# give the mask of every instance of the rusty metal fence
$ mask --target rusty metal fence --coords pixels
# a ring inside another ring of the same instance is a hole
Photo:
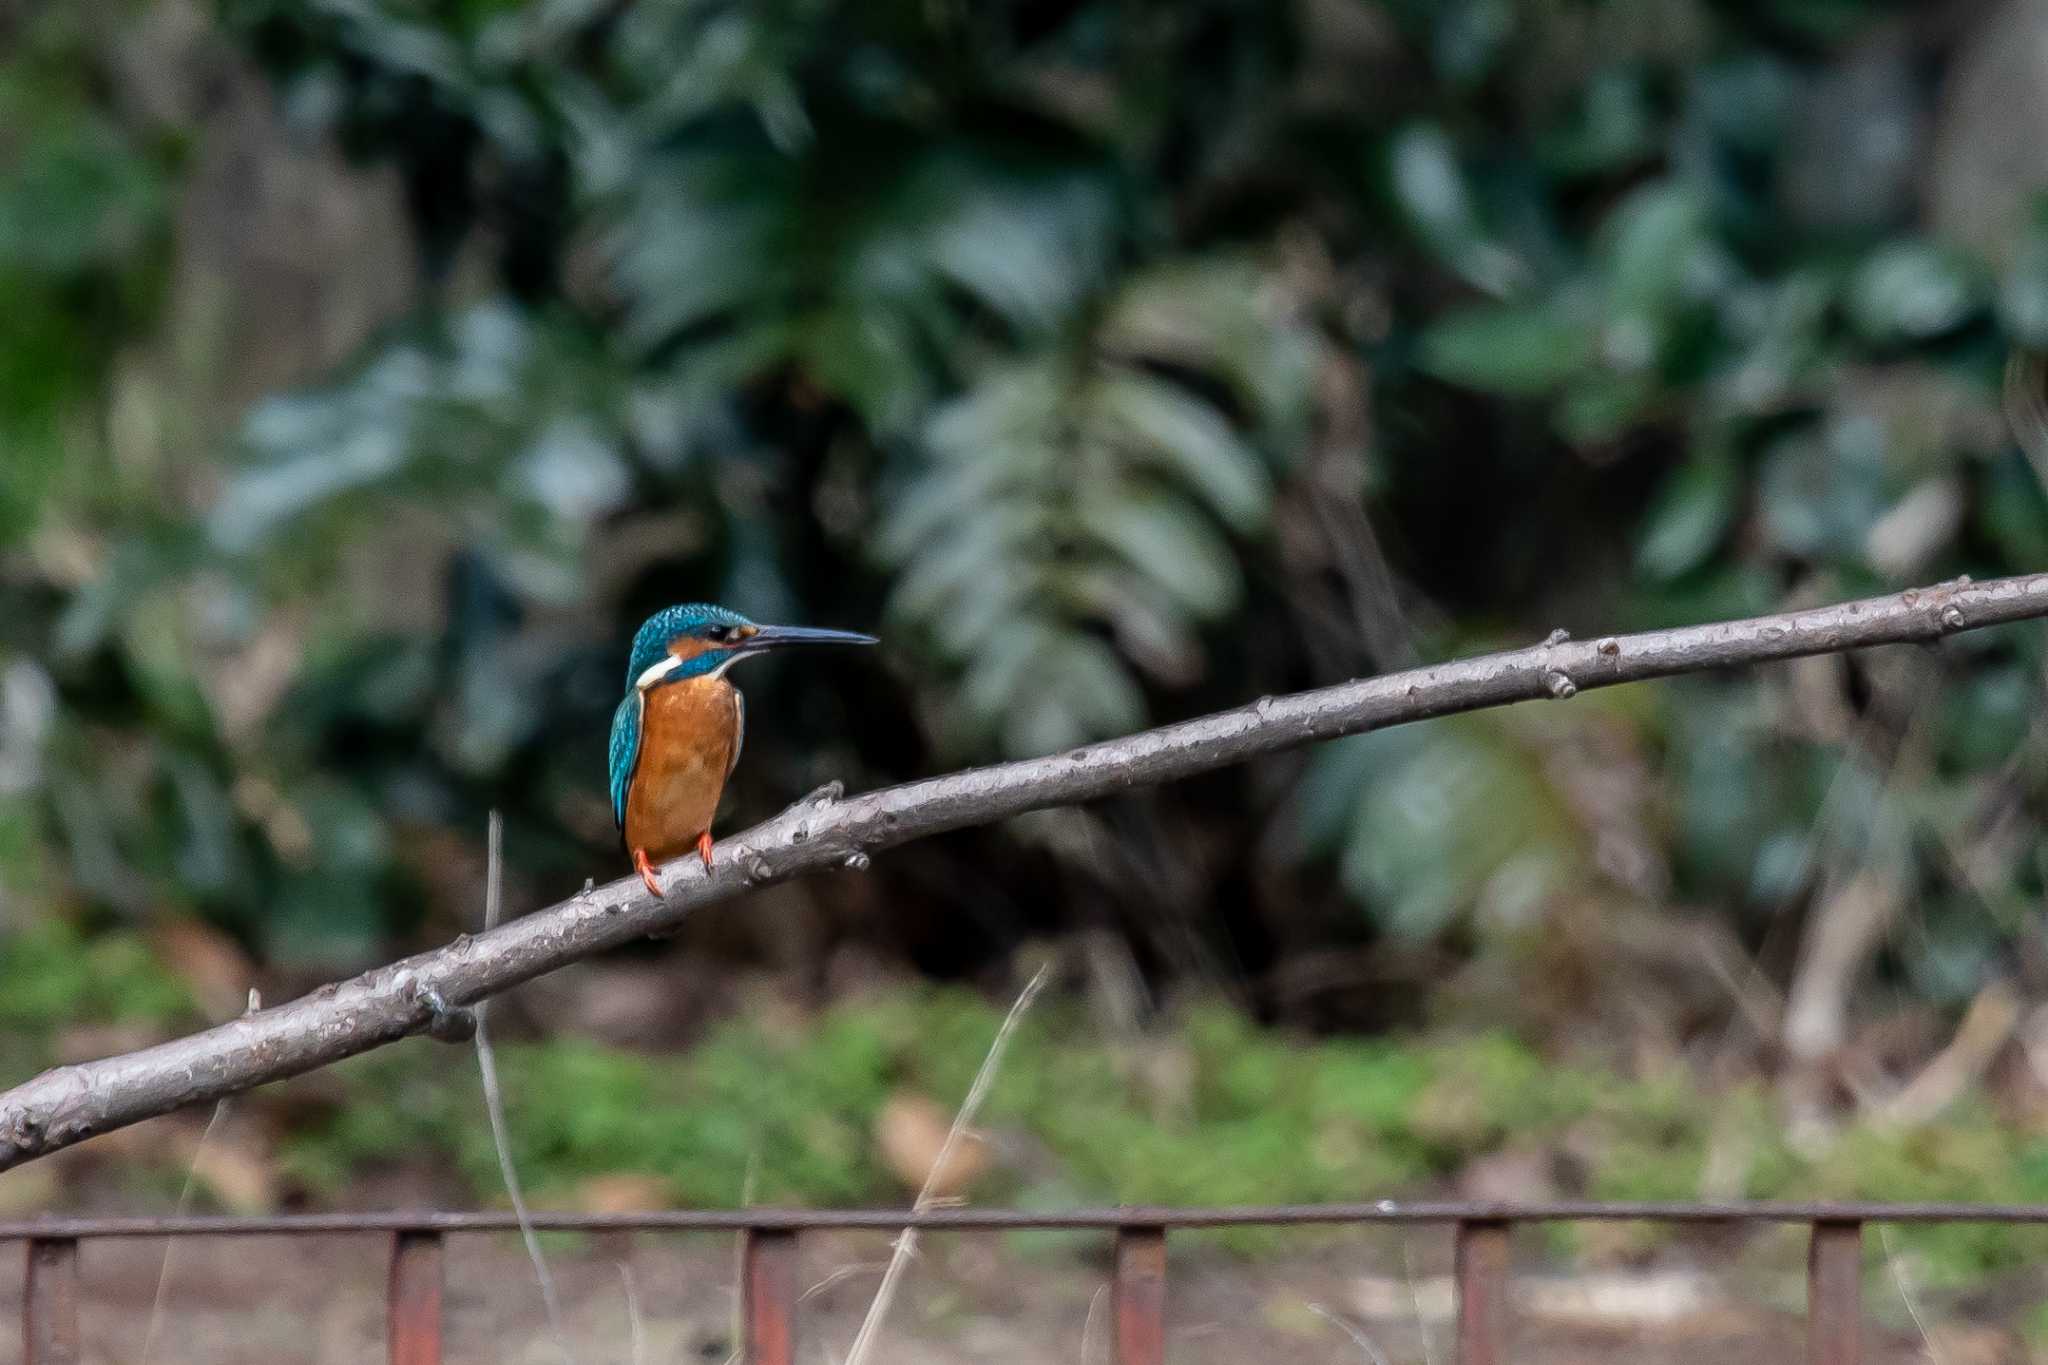
[[[1111,1335],[1116,1365],[1162,1365],[1167,1356],[1168,1233],[1173,1230],[1223,1227],[1384,1224],[1454,1227],[1457,1358],[1460,1365],[1496,1365],[1510,1359],[1510,1229],[1517,1224],[1568,1221],[1643,1221],[1673,1224],[1803,1224],[1809,1228],[1807,1340],[1808,1365],[1852,1365],[1859,1360],[1864,1225],[1943,1222],[2048,1224],[2048,1205],[1785,1203],[1705,1204],[1551,1202],[1526,1204],[1381,1203],[1209,1208],[1123,1207],[1053,1212],[973,1209],[820,1211],[759,1209],[598,1215],[536,1214],[531,1223],[542,1231],[736,1231],[744,1237],[741,1279],[743,1358],[752,1365],[794,1365],[800,1333],[797,1252],[803,1232],[832,1229],[898,1230],[910,1226],[938,1231],[1095,1230],[1114,1235]],[[177,1236],[376,1235],[389,1238],[388,1358],[392,1365],[440,1365],[444,1242],[450,1234],[512,1231],[518,1226],[511,1214],[428,1212],[274,1216],[54,1218],[0,1222],[0,1240],[26,1244],[23,1331],[25,1365],[75,1365],[80,1358],[80,1244],[94,1239]]]

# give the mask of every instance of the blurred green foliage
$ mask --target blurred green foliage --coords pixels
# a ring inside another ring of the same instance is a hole
[[[656,1173],[687,1206],[732,1206],[750,1189],[756,1202],[849,1205],[889,1198],[893,1188],[871,1135],[877,1114],[894,1091],[953,1097],[966,1092],[1000,1021],[1001,1012],[964,993],[937,991],[834,1007],[803,1031],[777,1032],[740,1019],[721,1027],[684,1058],[638,1056],[569,1041],[503,1047],[504,1083],[522,1098],[513,1125],[513,1154],[536,1190],[559,1197],[596,1171]],[[1051,1030],[1037,1025],[1016,1038],[983,1115],[989,1123],[1022,1127],[1049,1150],[1036,1178],[1014,1175],[1011,1195],[1029,1201],[1108,1196],[1136,1202],[1244,1201],[1287,1166],[1287,1197],[1326,1199],[1418,1181],[1432,1171],[1445,1151],[1406,1131],[1408,1111],[1431,1078],[1433,1059],[1381,1043],[1351,1043],[1311,1052],[1251,1029],[1231,1010],[1196,1014],[1184,1036],[1193,1088],[1151,1097],[1135,1081],[1142,1059],[1090,1039],[1074,1018]],[[343,1066],[349,1097],[330,1122],[293,1139],[282,1153],[286,1170],[337,1189],[367,1161],[430,1154],[449,1160],[481,1191],[496,1182],[497,1160],[471,1083],[414,1057],[368,1058]]]
[[[186,986],[163,968],[147,944],[129,932],[97,935],[88,940],[72,927],[53,920],[10,934],[0,958],[0,1062],[10,1075],[26,1075],[51,1062],[54,1039],[61,1031],[115,1024],[165,1028],[193,1023],[198,1014]]]
[[[223,0],[186,29],[88,24],[80,7],[44,0],[0,15],[0,292],[0,878],[12,931],[56,915],[94,930],[170,912],[207,916],[269,962],[331,971],[471,919],[482,812],[502,806],[523,904],[618,870],[599,772],[625,639],[650,608],[719,598],[759,616],[881,629],[883,658],[761,668],[732,822],[832,778],[862,787],[1546,632],[1671,624],[2048,564],[2043,473],[2001,425],[1999,380],[2012,348],[2048,346],[2048,214],[2018,223],[2001,250],[1942,239],[1913,184],[1960,40],[1900,3],[1660,0],[758,4],[721,0]],[[972,832],[891,854],[862,885],[807,887],[831,925],[816,951],[865,935],[942,974],[997,960],[1017,939],[1114,916],[1148,977],[1207,976],[1265,1016],[1347,1026],[1426,1018],[1452,964],[1472,964],[1498,1014],[1538,1008],[1562,918],[1593,906],[1712,921],[1784,977],[1788,936],[1842,875],[1876,862],[1914,908],[1911,933],[1880,956],[1891,998],[1955,1005],[1994,967],[2045,988],[2035,906],[2048,886],[2039,630],[1379,734],[1048,824]],[[228,415],[175,412],[179,387],[135,377],[194,339],[165,318],[204,225],[196,167],[232,132],[198,100],[147,103],[116,77],[178,40],[263,87],[278,159],[331,145],[395,200],[412,278],[344,362]],[[733,1094],[718,1045],[670,1079],[563,1044],[517,1065],[582,1067],[574,1086]],[[1074,1167],[1121,1191],[1124,1153],[1179,1139],[1114,1110],[1068,1144]],[[1387,1135],[1324,1173],[1329,1189],[1437,1162]],[[707,1104],[687,1130],[705,1197],[734,1173]],[[1281,1149],[1222,1098],[1203,1136],[1234,1157]],[[1292,992],[1291,965],[1378,945],[1387,963]],[[791,1109],[862,1116],[829,1067],[791,1087]],[[795,1130],[776,1139],[786,1189],[835,1193]],[[1291,1087],[1289,1143],[1335,1118]],[[1393,1084],[1366,1052],[1348,1053],[1361,1097]],[[880,1043],[831,1027],[856,1077]],[[1625,977],[1632,959],[1593,945],[1577,968]],[[1093,1094],[1100,1059],[1047,1080]],[[1645,1149],[1644,1183],[1694,1159]],[[1161,1172],[1211,1170],[1179,1147]]]
[[[1685,1201],[1704,1197],[2025,1200],[2048,1198],[2048,1143],[2026,1128],[1974,1107],[1926,1128],[1856,1127],[1820,1156],[1795,1152],[1761,1089],[1712,1094],[1678,1072],[1636,1080],[1597,1066],[1556,1063],[1503,1034],[1305,1041],[1248,1026],[1240,1011],[1210,1004],[1133,1048],[1108,1043],[1077,1014],[1035,1014],[1006,1055],[982,1116],[1000,1155],[975,1198],[1029,1207],[1111,1202],[1178,1204],[1341,1201],[1423,1194],[1476,1159],[1509,1150],[1568,1172],[1586,1198]],[[685,1057],[640,1056],[565,1040],[500,1047],[513,1154],[538,1200],[571,1202],[593,1174],[628,1172],[657,1176],[681,1207],[872,1205],[902,1196],[870,1137],[884,1103],[904,1091],[952,1102],[967,1091],[1002,1015],[982,1000],[942,989],[839,1004],[799,1035],[735,1019]],[[498,1166],[472,1070],[458,1057],[401,1049],[342,1064],[343,1101],[286,1140],[280,1162],[290,1176],[329,1193],[396,1159],[445,1165],[488,1200],[499,1190]],[[1923,1257],[1934,1287],[1962,1286],[2036,1263],[2045,1241],[2037,1228],[1955,1225],[1899,1229],[1900,1246]],[[1299,1232],[1237,1231],[1219,1240],[1244,1252],[1299,1244]],[[1707,1166],[1719,1146],[1734,1187],[1712,1190]]]
[[[62,1027],[122,1022],[164,1025],[189,1021],[195,1010],[185,987],[159,965],[149,947],[131,934],[100,935],[87,943],[70,927],[57,923],[39,926],[10,939],[9,950],[0,974],[0,1026],[10,1033],[45,1040]]]
[[[92,497],[91,482],[67,474],[66,463],[85,445],[73,425],[92,400],[119,344],[150,320],[169,245],[169,208],[179,156],[176,138],[121,125],[96,97],[95,26],[84,13],[68,6],[37,6],[14,21],[0,66],[0,126],[7,127],[7,154],[0,162],[0,291],[8,301],[0,316],[0,449],[5,449],[6,478],[0,480],[0,545],[17,539],[38,524],[45,499],[56,496]]]
[[[1713,1091],[1679,1067],[1636,1077],[1594,1062],[1563,1062],[1499,1031],[1314,1039],[1255,1026],[1229,1004],[1197,1003],[1144,1035],[1108,1041],[1087,1012],[1045,1003],[1013,1037],[981,1115],[995,1158],[975,1198],[1027,1207],[1109,1202],[1181,1204],[1338,1201],[1427,1195],[1476,1162],[1507,1153],[1574,1195],[1615,1201],[1711,1198],[2048,1201],[2048,1138],[1974,1101],[1928,1125],[1854,1124],[1820,1151],[1792,1147],[1774,1101],[1754,1083]],[[844,1000],[804,1023],[773,1010],[727,1020],[687,1054],[646,1054],[570,1039],[499,1042],[512,1156],[539,1202],[575,1204],[588,1180],[621,1173],[653,1177],[679,1207],[867,1206],[901,1196],[873,1133],[891,1097],[916,1094],[950,1106],[968,1091],[1002,1020],[1002,1009],[965,990],[927,987]],[[276,1166],[289,1189],[326,1199],[392,1166],[447,1175],[485,1203],[503,1197],[500,1173],[472,1057],[419,1042],[358,1057],[279,1097]],[[184,1027],[195,1017],[188,991],[135,936],[51,929],[18,937],[0,963],[0,1060],[23,1070],[49,1063],[58,1033],[99,1025]],[[2038,1264],[2044,1234],[2028,1227],[1955,1224],[1895,1229],[1929,1289],[1981,1287],[1985,1276]],[[124,1188],[170,1202],[184,1180],[183,1148],[167,1143],[159,1165],[124,1157]],[[1213,1239],[1247,1254],[1300,1245],[1302,1232],[1246,1229]],[[1560,1251],[1587,1252],[1585,1228],[1559,1226]],[[1602,1238],[1601,1255],[1646,1246]]]

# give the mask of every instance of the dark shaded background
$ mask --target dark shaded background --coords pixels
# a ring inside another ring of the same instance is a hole
[[[771,620],[876,630],[882,651],[749,665],[750,735],[722,828],[735,830],[832,777],[864,788],[1568,628],[1586,634],[1774,610],[1945,578],[2048,567],[2048,446],[2016,444],[2003,409],[2048,401],[2027,357],[2048,338],[2046,6],[1829,0],[1301,0],[1297,3],[337,0],[0,1],[0,870],[12,1072],[235,1009],[248,979],[288,992],[475,924],[485,811],[504,810],[515,910],[623,872],[604,795],[603,744],[632,627],[657,606],[701,597]],[[935,979],[1001,994],[1019,949],[1051,946],[1080,1019],[1120,1037],[1178,1037],[1193,1000],[1253,1075],[1309,1036],[1390,1035],[1425,1060],[1477,1031],[1514,1041],[1500,1113],[1370,1179],[1457,1175],[1540,1119],[1540,1055],[1700,1093],[1755,1086],[1774,1142],[1886,1113],[1931,1122],[1966,1095],[2006,1126],[1973,1180],[2048,1180],[2035,1045],[2048,1042],[2041,631],[2027,628],[1433,723],[893,852],[872,867],[728,906],[523,1013],[530,1031],[666,1052],[743,1006],[747,980],[798,1012]],[[1293,1139],[1236,1152],[1242,1171],[1173,1194],[1258,1194]],[[1700,1192],[1709,1147],[1693,1137],[1630,1191]],[[897,1021],[819,1073],[915,1045],[920,1026]],[[871,1177],[782,1173],[806,1197],[858,1199]],[[1073,1187],[1120,1186],[1111,1156]],[[1961,1081],[1913,1090],[1942,1057]]]

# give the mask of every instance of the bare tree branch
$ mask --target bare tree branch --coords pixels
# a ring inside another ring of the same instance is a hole
[[[660,870],[666,899],[656,900],[630,875],[476,937],[460,935],[451,943],[188,1037],[120,1056],[52,1069],[0,1095],[0,1171],[127,1124],[305,1072],[427,1029],[439,1017],[563,965],[648,935],[673,932],[694,909],[763,886],[834,867],[864,868],[871,852],[952,829],[1001,820],[1027,811],[1094,800],[1315,742],[1419,720],[1531,700],[1569,698],[1584,689],[1885,644],[1932,642],[1964,630],[2048,616],[2048,573],[1977,584],[1962,581],[1809,611],[1576,642],[1558,633],[1540,645],[1283,696],[1055,755],[961,772],[842,799],[828,788],[741,835],[722,840],[709,871],[689,856]]]

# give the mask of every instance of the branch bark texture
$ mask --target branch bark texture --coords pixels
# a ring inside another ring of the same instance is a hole
[[[119,1056],[52,1069],[0,1095],[0,1171],[134,1122],[309,1071],[428,1029],[447,1007],[471,1004],[553,969],[648,935],[672,932],[698,907],[816,871],[865,867],[872,852],[959,827],[989,823],[1036,809],[1086,802],[1319,741],[1456,713],[1532,700],[1565,700],[1584,689],[1887,644],[1926,643],[1969,629],[2048,617],[2048,573],[1979,583],[1965,580],[1807,611],[1582,641],[1555,634],[1543,644],[1288,695],[1050,756],[960,772],[846,798],[824,792],[737,836],[722,839],[708,871],[692,855],[660,869],[665,898],[652,898],[635,877],[622,878],[478,936],[470,936],[190,1036]]]

